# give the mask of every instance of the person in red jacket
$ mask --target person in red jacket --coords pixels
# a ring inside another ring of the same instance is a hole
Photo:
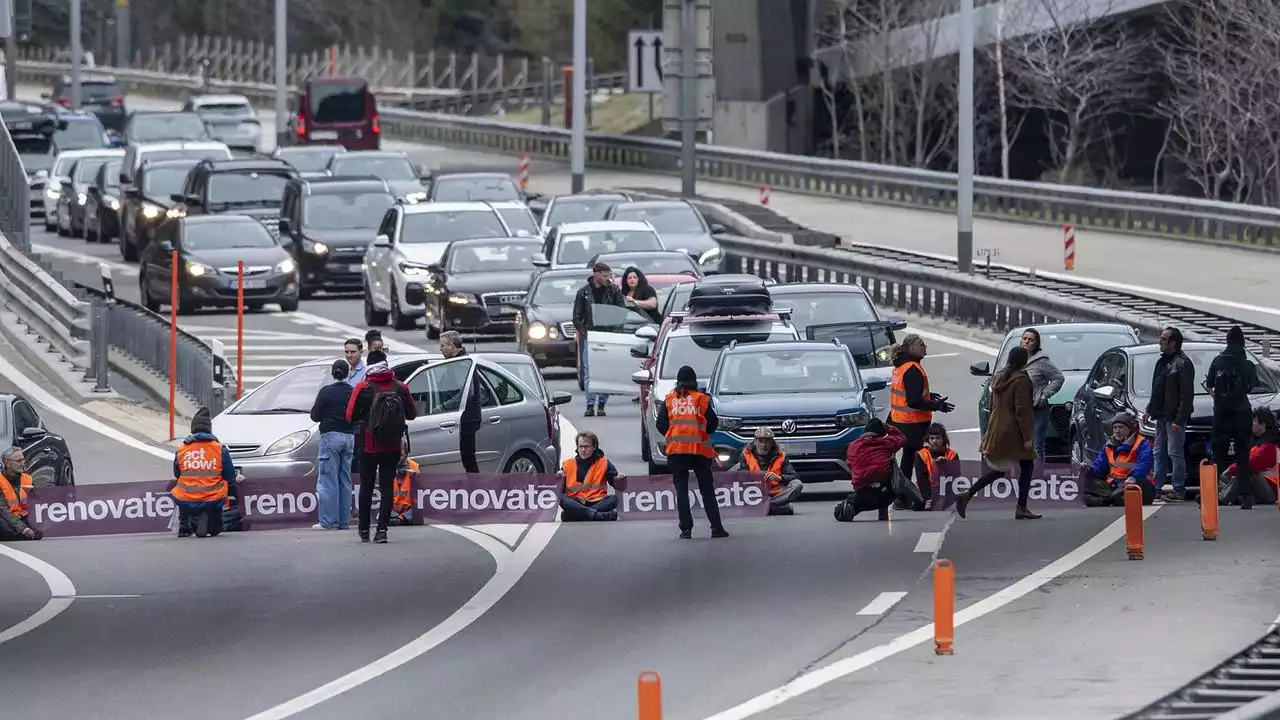
[[[1266,408],[1258,408],[1253,411],[1252,426],[1253,441],[1249,459],[1249,478],[1239,480],[1251,483],[1254,501],[1266,504],[1275,504],[1277,499],[1277,489],[1280,477],[1277,472],[1277,420],[1273,412]],[[1220,480],[1220,503],[1226,505],[1240,504],[1238,465],[1232,464]]]
[[[394,484],[401,457],[402,438],[407,434],[407,422],[417,417],[417,408],[407,387],[396,379],[382,351],[373,351],[368,354],[365,379],[352,390],[345,417],[356,429],[357,445],[363,449],[361,456],[358,531],[361,542],[369,541],[373,489],[376,484],[381,494],[377,530],[372,541],[381,545],[387,543],[387,530],[393,510]]]
[[[895,457],[906,443],[907,439],[901,430],[893,426],[888,426],[874,417],[866,426],[862,435],[848,447],[847,460],[851,473],[854,491],[835,508],[835,517],[838,521],[851,522],[859,512],[876,509],[878,513],[878,520],[885,521],[889,519],[889,507],[895,502],[895,491],[893,486]]]

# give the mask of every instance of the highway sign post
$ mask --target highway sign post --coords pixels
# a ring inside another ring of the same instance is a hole
[[[682,152],[682,195],[689,196],[695,194],[696,132],[711,131],[715,96],[712,57],[711,0],[664,0],[663,49],[663,123],[665,131],[681,130]]]
[[[631,31],[628,35],[628,91],[634,93],[660,93],[664,91],[662,59],[662,50],[664,42],[661,31]]]

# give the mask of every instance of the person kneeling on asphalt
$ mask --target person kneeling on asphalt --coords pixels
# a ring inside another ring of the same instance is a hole
[[[1252,431],[1253,439],[1250,452],[1249,469],[1253,500],[1265,504],[1275,504],[1277,500],[1277,487],[1280,482],[1280,475],[1277,471],[1277,419],[1271,409],[1259,408],[1254,410]],[[1232,464],[1219,480],[1219,505],[1239,505],[1242,494],[1237,484],[1239,474],[1237,464]]]
[[[212,419],[207,408],[201,407],[191,421],[191,434],[185,439],[175,453],[173,470],[176,481],[172,491],[179,513],[179,537],[189,537],[193,532],[197,537],[216,536],[222,531],[224,505],[227,498],[229,485],[236,482],[237,476],[230,451],[212,434]]]
[[[413,504],[412,479],[419,474],[419,464],[410,457],[409,441],[407,435],[402,441],[402,450],[400,463],[397,468],[393,491],[393,506],[390,524],[394,526],[412,525],[412,510]]]
[[[1112,437],[1084,474],[1086,491],[1085,506],[1092,507],[1124,506],[1124,489],[1131,484],[1135,484],[1141,488],[1144,506],[1153,504],[1156,494],[1154,475],[1154,455],[1149,442],[1138,433],[1138,420],[1130,412],[1120,412],[1112,420]]]
[[[924,499],[924,510],[933,510],[933,480],[938,474],[938,464],[944,462],[954,462],[958,460],[958,454],[951,448],[948,433],[941,423],[932,423],[926,433],[924,447],[916,453],[914,476],[921,494]]]
[[[43,532],[30,525],[28,506],[28,497],[34,486],[33,479],[25,471],[25,458],[21,448],[14,446],[3,451],[3,470],[0,474],[0,511],[0,541],[14,541],[39,540],[43,538]]]
[[[566,522],[597,521],[613,521],[618,519],[616,495],[608,495],[609,486],[616,486],[617,481],[625,478],[599,449],[599,438],[594,432],[582,431],[575,437],[576,455],[565,461],[557,475],[561,481],[561,493],[559,504],[562,510],[561,519]]]
[[[879,521],[889,520],[889,509],[896,499],[894,484],[895,456],[906,444],[907,438],[896,426],[887,426],[876,417],[867,423],[862,435],[848,447],[847,461],[851,471],[854,491],[834,509],[835,520],[851,523],[859,512],[876,509]]]
[[[798,474],[776,442],[773,431],[768,427],[759,427],[755,432],[753,442],[743,449],[738,463],[730,468],[729,472],[741,472],[764,473],[770,499],[769,515],[794,515],[793,502],[798,499],[803,490],[803,484],[798,478]]]

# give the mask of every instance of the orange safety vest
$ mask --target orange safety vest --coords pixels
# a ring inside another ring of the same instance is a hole
[[[597,503],[608,495],[608,486],[606,476],[608,461],[606,457],[602,456],[591,465],[587,470],[584,482],[578,482],[578,459],[576,456],[565,461],[562,467],[565,477],[565,494],[584,503]]]
[[[172,493],[175,500],[185,502],[222,502],[226,500],[228,491],[226,482],[223,478],[222,447],[218,440],[200,440],[182,445],[177,451],[177,459],[179,475]]]
[[[937,475],[937,469],[935,459],[928,448],[923,448],[916,454],[922,461],[927,472],[927,477],[931,479]],[[958,455],[952,448],[948,448],[941,459],[945,462],[954,461],[958,459]]]
[[[412,507],[412,498],[411,481],[412,475],[419,471],[419,464],[408,458],[407,463],[409,471],[398,475],[393,484],[393,512],[398,515],[403,516],[408,514]]]
[[[762,472],[762,467],[749,445],[742,453],[742,463],[752,472]],[[773,473],[780,476],[785,462],[785,453],[779,449],[765,472]],[[771,496],[776,496],[785,490],[785,485],[782,481],[771,480],[768,484],[768,491]]]
[[[1110,469],[1110,477],[1112,484],[1121,483],[1129,477],[1136,464],[1142,444],[1146,442],[1145,438],[1140,438],[1138,442],[1134,442],[1128,451],[1120,455],[1113,446],[1109,445],[1105,448],[1107,459]],[[1151,481],[1151,477],[1137,479],[1144,482]]]
[[[28,492],[33,489],[33,481],[30,475],[22,473],[19,478],[19,486],[16,492],[6,476],[0,475],[0,492],[3,496],[11,513],[17,517],[21,518],[27,515]]]
[[[699,391],[689,390],[682,394],[674,391],[668,394],[664,402],[668,412],[669,427],[666,436],[666,455],[697,455],[711,458],[715,457],[706,428],[706,415],[710,403],[709,396]]]
[[[1280,487],[1280,467],[1274,466],[1262,473],[1263,478],[1273,486]]]
[[[924,379],[923,395],[927,398],[930,393],[928,377],[922,365],[914,360],[899,366],[893,372],[890,392],[891,396],[891,402],[890,421],[899,424],[909,424],[928,423],[932,421],[933,413],[929,411],[913,409],[908,405],[904,381],[904,374],[913,367],[919,370]]]

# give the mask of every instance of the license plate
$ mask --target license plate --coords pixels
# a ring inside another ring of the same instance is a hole
[[[817,453],[816,443],[793,443],[781,442],[780,445],[783,451],[790,455],[810,455]]]
[[[264,289],[266,286],[266,279],[247,279],[244,284],[244,289]],[[229,282],[232,289],[237,289],[237,280],[232,278]]]
[[[10,123],[11,127],[16,130],[29,130],[33,128],[33,123],[24,121]]]
[[[339,134],[335,131],[313,131],[311,135],[313,139],[320,140],[336,140]]]

